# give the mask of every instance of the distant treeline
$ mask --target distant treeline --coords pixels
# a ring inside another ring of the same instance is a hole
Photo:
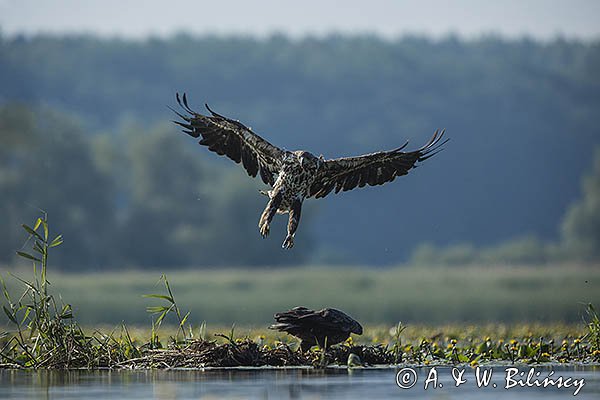
[[[263,265],[298,264],[307,262],[388,264],[406,261],[419,243],[432,243],[428,250],[466,242],[475,250],[527,236],[530,243],[558,243],[566,240],[560,229],[567,207],[582,198],[581,175],[591,170],[593,149],[600,143],[600,74],[600,43],[512,41],[493,38],[464,42],[452,37],[438,41],[409,37],[393,42],[367,36],[293,40],[280,36],[263,39],[178,36],[165,40],[126,41],[79,37],[0,38],[0,249],[0,262],[11,262],[22,240],[18,225],[33,218],[39,207],[48,211],[54,226],[66,236],[56,263],[75,269],[102,268],[106,266]],[[308,204],[293,252],[279,250],[285,223],[279,218],[268,241],[260,239],[256,222],[266,199],[257,193],[261,185],[245,176],[243,170],[198,146],[169,123],[175,91],[187,91],[194,108],[207,101],[216,111],[243,121],[273,143],[289,149],[302,148],[329,158],[393,148],[410,139],[409,147],[419,146],[438,128],[446,128],[450,139],[446,150],[410,174],[386,186],[353,191]],[[587,231],[598,232],[598,225],[588,224]]]

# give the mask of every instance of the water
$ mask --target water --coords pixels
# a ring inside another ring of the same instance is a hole
[[[475,371],[469,367],[465,368],[463,378],[467,381],[456,388],[450,367],[437,367],[433,373],[431,368],[416,368],[417,383],[410,389],[401,389],[396,382],[396,368],[346,370],[342,369],[315,370],[311,369],[256,369],[141,371],[30,371],[0,370],[0,399],[153,399],[371,399],[404,398],[467,399],[520,399],[527,398],[548,400],[572,398],[576,387],[564,388],[517,387],[505,389],[506,367],[495,367],[488,387],[478,388],[474,378]],[[569,377],[586,382],[575,399],[600,399],[600,367],[570,367],[554,367],[552,378]],[[534,371],[540,381],[549,375],[553,368],[537,366]],[[525,379],[531,367],[519,366],[518,371],[523,373]],[[424,390],[424,384],[429,376],[430,382],[428,389]],[[410,379],[410,371],[405,371]],[[437,382],[433,379],[437,372]]]

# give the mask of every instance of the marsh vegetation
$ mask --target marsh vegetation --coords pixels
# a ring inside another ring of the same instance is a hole
[[[45,213],[32,226],[22,225],[28,236],[27,249],[20,250],[17,254],[33,264],[33,276],[26,278],[10,273],[10,287],[2,279],[3,307],[8,329],[0,335],[0,356],[4,368],[145,368],[261,366],[294,366],[311,365],[317,367],[348,363],[350,353],[359,357],[354,363],[365,365],[408,363],[420,365],[499,362],[542,363],[600,362],[600,320],[591,303],[578,309],[586,313],[579,325],[544,324],[499,324],[419,326],[415,324],[409,329],[401,323],[368,327],[362,337],[351,337],[341,345],[325,350],[315,346],[308,352],[301,352],[295,339],[280,333],[266,333],[264,328],[208,329],[207,318],[198,326],[194,326],[192,312],[180,304],[173,288],[179,286],[163,275],[159,281],[158,293],[145,294],[144,299],[159,302],[146,307],[151,319],[150,327],[146,331],[130,328],[123,322],[112,329],[84,329],[74,316],[73,307],[55,288],[49,275],[48,262],[52,249],[62,244],[62,235],[52,235]],[[357,307],[355,315],[366,311],[350,298],[365,298],[360,290],[373,290],[390,279],[350,275],[343,268],[330,271],[351,280],[344,282],[354,289],[343,304]],[[238,277],[223,281],[237,300],[237,308],[244,308],[248,303],[240,300],[253,286],[248,278],[242,286]],[[114,306],[105,302],[121,289],[108,286],[97,302],[108,311],[133,307],[129,301]],[[509,288],[535,292],[537,286],[521,276],[523,269],[516,269],[517,277],[503,291]],[[423,291],[437,273],[442,275],[442,270],[430,269],[420,280],[408,282]],[[299,275],[283,281],[288,296],[299,283],[311,285]],[[443,283],[454,290],[460,282],[451,282],[448,275]],[[328,285],[315,269],[315,284]],[[369,300],[367,307],[386,303],[380,298]],[[547,281],[541,287],[559,290]],[[174,328],[163,327],[163,322],[170,320]],[[564,288],[566,280],[564,276],[557,283]],[[498,275],[492,275],[495,283],[503,281]],[[400,291],[394,290],[393,285],[386,288],[393,294]],[[593,296],[579,290],[578,296]],[[145,288],[143,281],[136,281],[140,288]],[[547,299],[558,298],[548,292]],[[477,292],[478,297],[485,298],[484,293]],[[194,289],[201,292],[209,286]],[[133,298],[134,293],[123,291]],[[501,300],[493,299],[496,304],[501,304]],[[255,303],[256,308],[267,306]],[[95,287],[103,287],[93,280]],[[466,305],[469,296],[462,299]],[[294,297],[285,301],[298,301]],[[553,310],[553,305],[543,304]],[[297,273],[306,270],[292,270]]]

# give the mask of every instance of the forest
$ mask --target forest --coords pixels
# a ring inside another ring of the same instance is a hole
[[[44,210],[55,230],[63,234],[66,242],[52,257],[58,268],[74,271],[131,268],[352,264],[363,265],[504,263],[537,264],[564,260],[591,261],[600,259],[600,124],[600,42],[507,40],[490,36],[468,42],[451,36],[439,41],[413,36],[390,41],[370,36],[335,36],[294,39],[277,34],[265,39],[179,35],[166,39],[129,40],[74,36],[0,37],[0,264],[13,264],[25,238],[20,225],[34,220]],[[444,151],[393,183],[307,201],[293,251],[281,250],[286,220],[277,216],[270,238],[262,240],[256,224],[266,201],[258,192],[265,186],[247,176],[242,168],[196,144],[172,123],[176,92],[187,92],[192,107],[202,112],[205,101],[218,112],[247,124],[271,143],[286,149],[303,149],[332,158],[395,148],[410,139],[409,148],[421,147],[437,128],[445,128],[450,141]]]

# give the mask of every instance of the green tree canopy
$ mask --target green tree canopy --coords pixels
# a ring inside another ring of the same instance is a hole
[[[157,267],[184,266],[301,264],[305,262],[312,246],[308,229],[299,240],[305,252],[284,252],[279,249],[285,227],[283,218],[274,223],[273,232],[281,237],[263,241],[258,232],[257,221],[266,199],[258,194],[258,182],[249,179],[241,169],[216,166],[205,162],[199,154],[203,149],[182,135],[178,137],[169,126],[161,124],[149,129],[135,124],[126,124],[120,133],[87,135],[79,123],[60,112],[14,104],[0,106],[0,132],[3,142],[0,153],[0,262],[9,263],[24,240],[19,224],[32,219],[42,209],[47,211],[55,229],[62,234],[68,244],[57,250],[54,260],[60,267],[79,270],[112,267]]]
[[[33,110],[22,105],[10,104],[0,108],[0,134],[3,139],[3,145],[0,154],[0,216],[2,233],[0,261],[11,262],[15,250],[22,246],[23,237],[18,231],[20,224],[31,219],[42,209],[48,213],[56,229],[62,233],[74,251],[65,251],[58,249],[55,262],[65,268],[86,268],[103,266],[111,260],[110,233],[113,226],[114,214],[111,183],[108,177],[96,168],[89,143],[90,137],[85,135],[80,124],[63,114],[46,109]]]
[[[451,36],[438,40],[410,36],[391,41],[371,36],[331,36],[316,38],[290,39],[280,35],[267,38],[193,36],[182,34],[168,39],[112,40],[81,36],[0,37],[0,104],[16,100],[35,105],[45,105],[77,115],[88,136],[111,132],[94,142],[94,157],[99,174],[109,176],[110,207],[115,207],[119,225],[131,217],[138,221],[144,208],[164,210],[161,190],[147,182],[137,190],[130,174],[143,182],[151,171],[163,183],[158,167],[141,154],[130,160],[135,141],[117,135],[124,121],[139,121],[134,135],[161,128],[205,162],[198,171],[197,180],[218,176],[216,186],[202,185],[210,194],[194,193],[195,204],[208,205],[211,196],[219,196],[229,178],[240,194],[235,207],[232,197],[212,208],[208,219],[222,222],[239,212],[236,222],[248,218],[248,225],[232,224],[234,228],[249,229],[248,242],[240,236],[225,236],[227,241],[239,240],[250,248],[267,261],[302,255],[329,262],[371,264],[390,264],[405,260],[415,246],[428,241],[442,247],[451,243],[469,243],[480,249],[518,237],[537,237],[541,244],[560,240],[559,224],[567,207],[579,196],[579,179],[585,171],[600,137],[597,114],[600,107],[600,41],[583,42],[560,39],[542,43],[528,39],[506,40],[495,36],[466,41]],[[332,158],[395,148],[410,139],[409,149],[424,143],[436,128],[446,128],[450,139],[445,151],[405,177],[382,187],[356,190],[309,203],[319,210],[319,218],[303,220],[297,239],[314,237],[316,253],[297,245],[295,256],[281,256],[274,238],[261,242],[254,231],[263,201],[240,169],[196,147],[186,138],[176,137],[177,127],[163,127],[174,115],[165,105],[175,105],[174,92],[188,91],[191,105],[200,111],[205,100],[218,112],[246,123],[274,144],[287,149],[303,149]],[[200,215],[190,216],[196,229],[182,226],[161,239],[199,235]],[[198,182],[173,167],[171,187],[181,190],[182,180]],[[211,230],[201,228],[202,234],[215,236],[226,229],[215,222],[206,222]],[[180,161],[158,156],[164,169]],[[452,259],[461,259],[470,249],[460,247]],[[205,173],[208,165],[218,168],[218,174]],[[180,246],[177,257],[191,258]],[[132,163],[149,163],[141,172]],[[226,213],[215,212],[223,204],[228,204]],[[178,216],[189,215],[187,211],[170,210]],[[14,134],[10,140],[24,140]]]

